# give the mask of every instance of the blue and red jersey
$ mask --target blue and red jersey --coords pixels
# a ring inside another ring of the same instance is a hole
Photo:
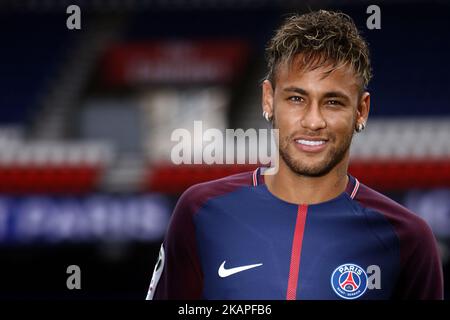
[[[345,191],[335,198],[318,204],[294,204],[279,199],[268,190],[261,172],[264,168],[259,168],[252,172],[247,172],[193,186],[182,194],[173,212],[154,272],[147,299],[320,299],[443,299],[443,281],[442,268],[435,239],[428,225],[419,217],[401,205],[361,183],[351,174]]]

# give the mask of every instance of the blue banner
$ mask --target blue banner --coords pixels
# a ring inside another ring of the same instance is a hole
[[[134,241],[160,241],[164,235],[170,216],[172,205],[168,198],[161,195],[146,195],[121,196],[113,195],[95,195],[84,197],[51,197],[47,196],[17,197],[0,196],[0,244],[24,244],[73,242]]]

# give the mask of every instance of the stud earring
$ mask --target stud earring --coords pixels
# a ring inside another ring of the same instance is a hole
[[[271,117],[270,117],[268,112],[264,111],[263,114],[263,116],[267,122],[270,122],[271,121]]]
[[[363,121],[362,123],[358,123],[356,127],[356,132],[360,132],[364,130],[365,128],[365,124]]]

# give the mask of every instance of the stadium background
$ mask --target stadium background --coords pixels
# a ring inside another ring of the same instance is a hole
[[[362,181],[405,205],[427,220],[439,241],[445,276],[449,279],[450,199],[450,153],[449,56],[450,4],[446,1],[315,1],[310,3],[294,1],[241,0],[89,1],[1,1],[0,8],[1,70],[0,87],[0,298],[97,298],[144,299],[168,219],[180,193],[192,184],[248,169],[254,166],[204,166],[174,167],[168,162],[173,128],[192,128],[193,120],[202,120],[205,126],[220,128],[268,128],[261,116],[259,81],[265,76],[264,46],[285,14],[321,8],[342,10],[354,18],[371,47],[374,75],[371,85],[372,107],[367,129],[354,139],[350,172]],[[71,3],[81,6],[81,30],[68,30],[66,9]],[[366,9],[371,3],[381,6],[381,30],[368,30]],[[73,263],[81,268],[81,290],[68,290],[66,268]],[[445,293],[449,297],[449,281]]]

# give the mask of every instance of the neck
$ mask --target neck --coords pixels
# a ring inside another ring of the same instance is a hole
[[[298,204],[316,204],[330,200],[338,196],[345,191],[348,181],[347,171],[348,167],[348,154],[338,165],[325,175],[318,177],[301,176],[295,173],[282,161],[280,161],[280,166],[277,174],[264,176],[266,186],[272,194],[285,201]]]

